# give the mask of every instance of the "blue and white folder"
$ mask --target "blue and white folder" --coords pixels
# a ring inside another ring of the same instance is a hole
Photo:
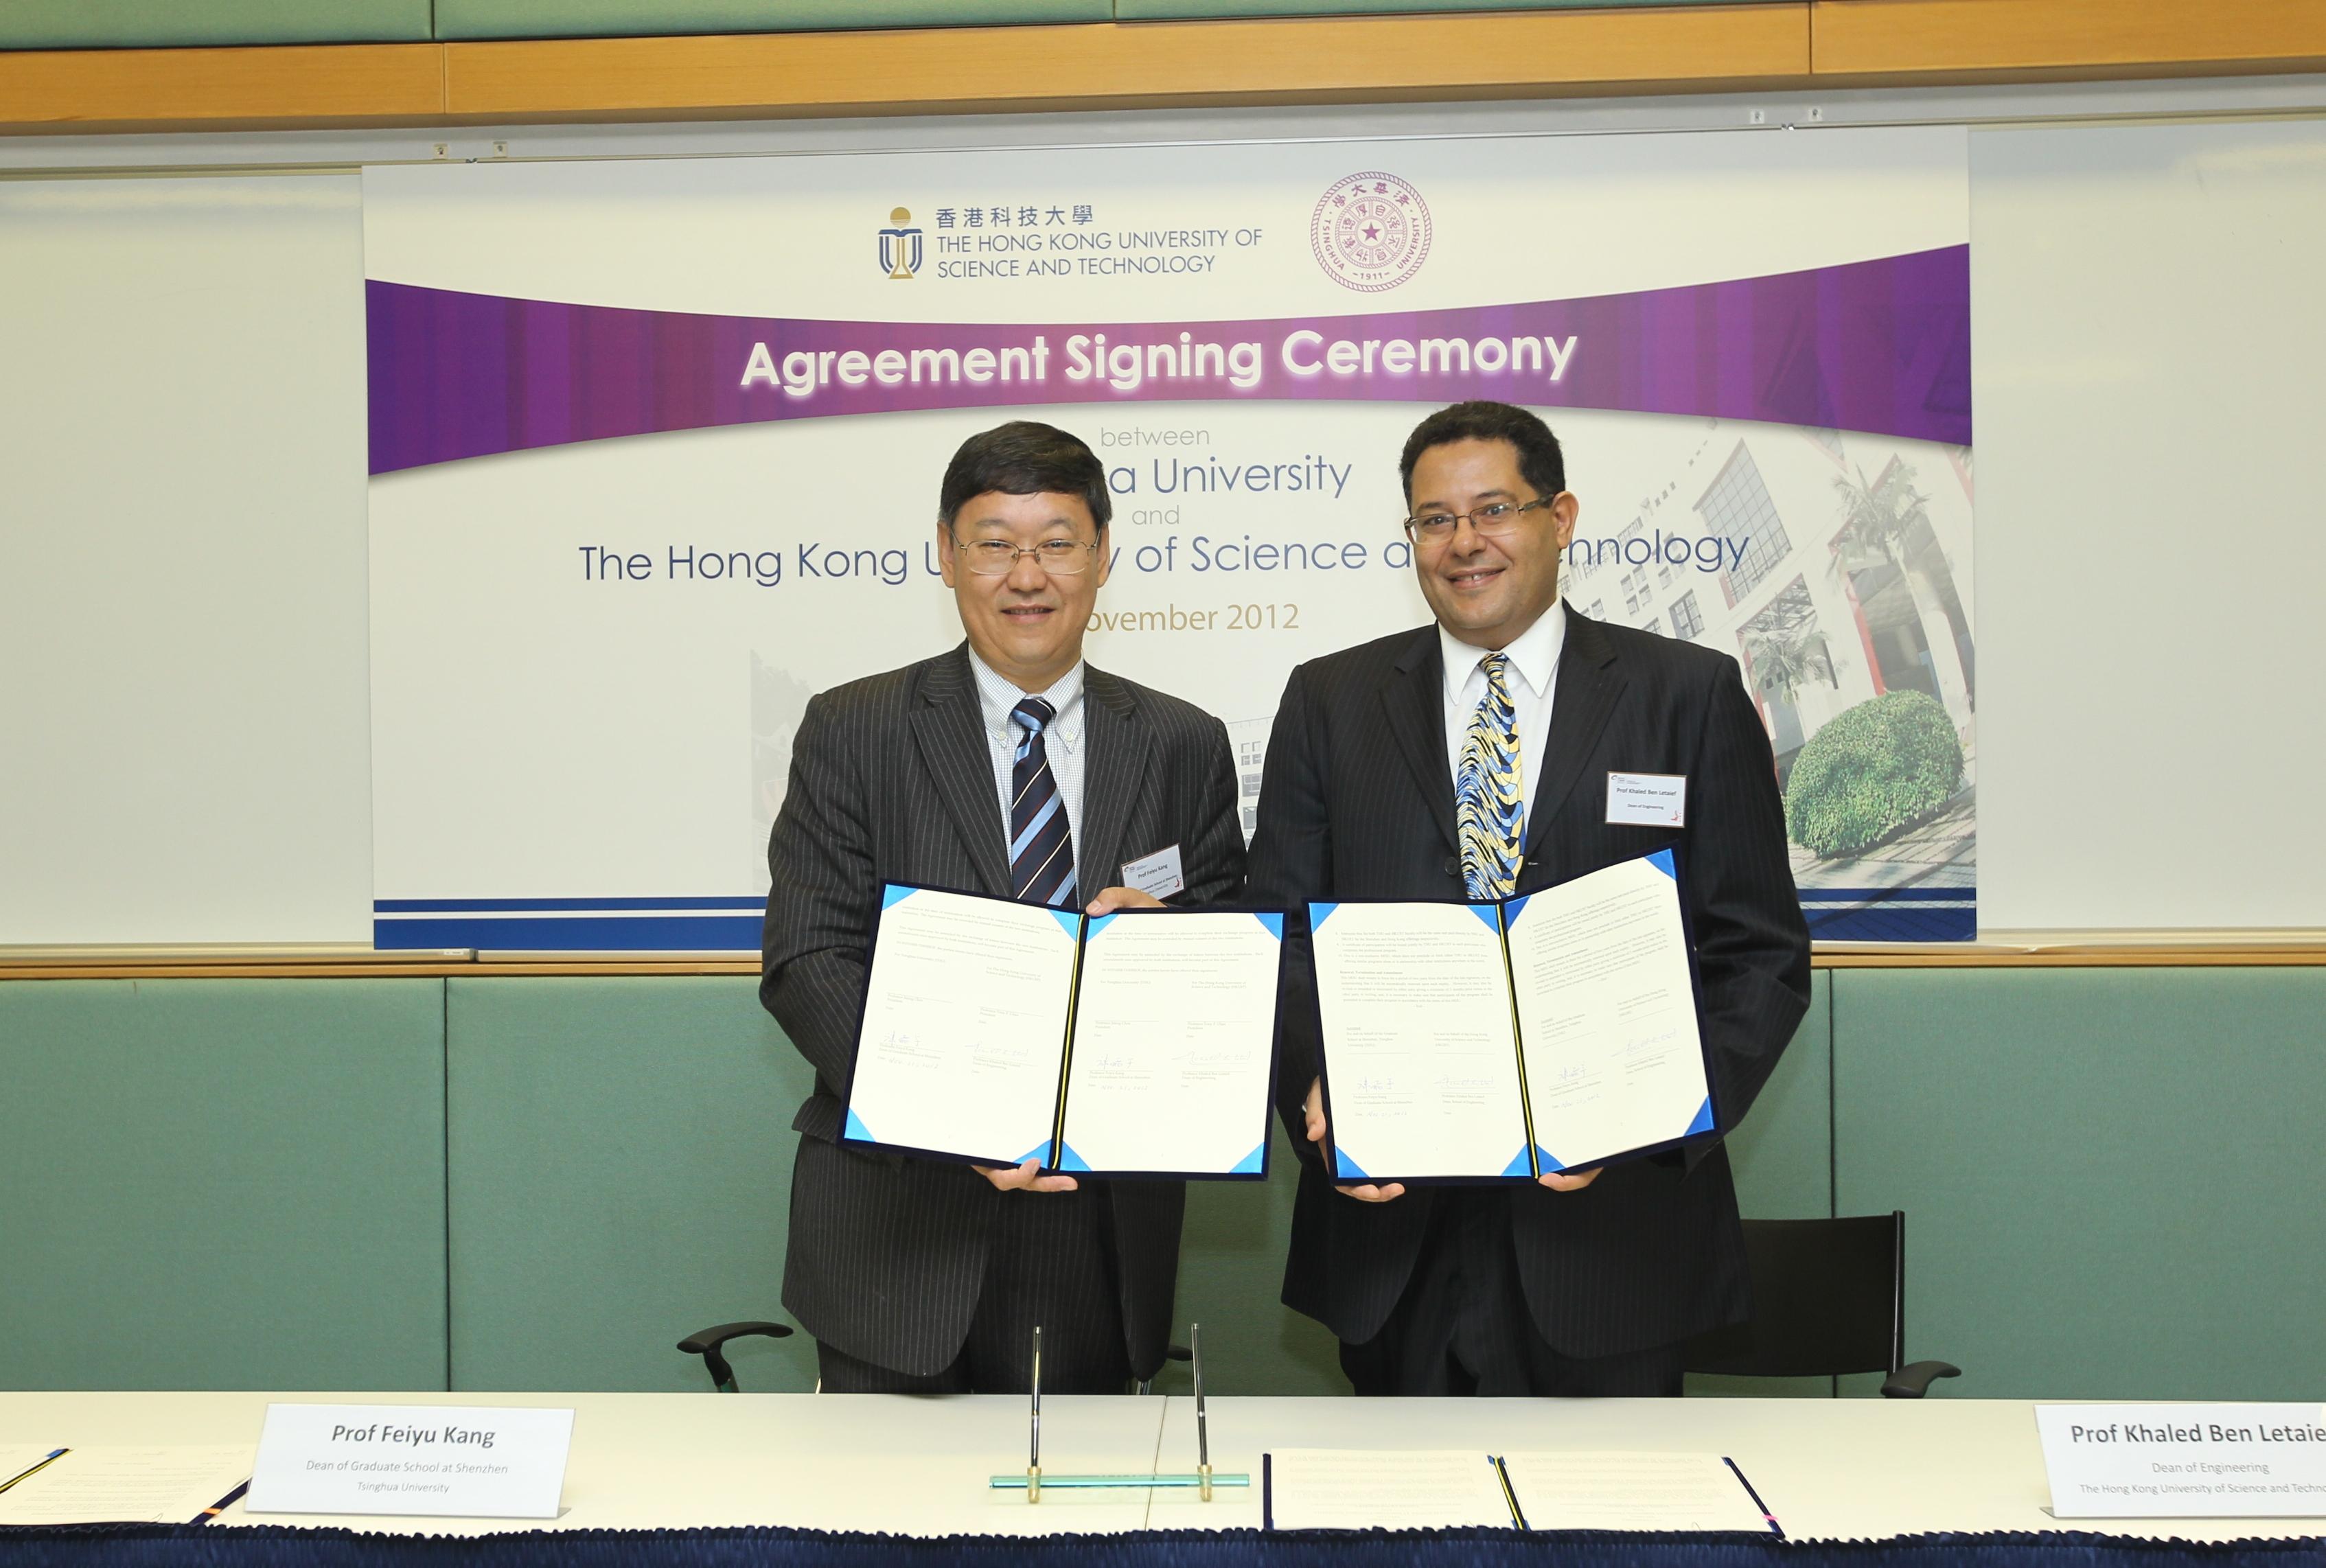
[[[975,895],[888,885],[874,939],[842,1142],[995,1167],[1037,1160],[1047,1172],[1223,1180],[1264,1178],[1283,920],[1279,914],[1197,909],[1130,910],[1098,916]]]
[[[1526,1181],[1668,1148],[1714,1133],[1717,1125],[1691,951],[1671,852],[1665,849],[1526,895],[1493,903],[1319,903],[1309,905],[1323,1039],[1323,1079],[1335,1178],[1341,1183]]]

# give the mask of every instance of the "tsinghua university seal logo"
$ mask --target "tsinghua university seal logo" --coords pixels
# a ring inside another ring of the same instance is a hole
[[[1359,292],[1376,292],[1392,289],[1411,278],[1421,266],[1430,249],[1432,228],[1429,212],[1418,190],[1400,178],[1378,171],[1347,175],[1327,189],[1316,207],[1311,224],[1312,249],[1324,270],[1344,286]]]

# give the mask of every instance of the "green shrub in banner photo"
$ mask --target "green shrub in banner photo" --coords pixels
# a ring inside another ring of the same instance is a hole
[[[1958,789],[1964,773],[1960,742],[1946,710],[1935,699],[1918,691],[1894,691],[1847,710],[1817,730],[1798,753],[1784,793],[1790,837],[1822,858],[1854,853],[1937,809]]]

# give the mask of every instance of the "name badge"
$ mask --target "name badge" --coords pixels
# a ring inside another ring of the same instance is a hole
[[[1605,821],[1609,824],[1676,828],[1684,826],[1687,776],[1612,772],[1608,774]]]
[[[2326,1407],[2316,1404],[2041,1405],[2034,1409],[2057,1518],[2326,1517]]]
[[[1175,844],[1142,858],[1122,864],[1120,868],[1121,884],[1160,899],[1183,891],[1186,886],[1182,870],[1180,845]]]
[[[553,1518],[558,1511],[574,1415],[572,1409],[271,1404],[267,1409],[244,1509],[247,1514],[297,1513],[532,1518]]]

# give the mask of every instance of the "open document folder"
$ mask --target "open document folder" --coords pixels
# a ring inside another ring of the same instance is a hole
[[[1100,1174],[1223,1178],[1264,1176],[1282,929],[1280,914],[1196,909],[1131,910],[1099,916],[985,896],[889,885],[876,931],[842,1142],[1003,1167],[1036,1158],[1048,1170]]]
[[[1531,1180],[1545,1173],[1591,1167],[1713,1132],[1716,1125],[1691,955],[1671,851],[1664,849],[1501,903],[1319,903],[1309,905],[1323,1039],[1323,1081],[1336,1179],[1344,1182]]]
[[[1642,1532],[1744,1531],[1782,1537],[1783,1532],[1734,1461],[1713,1453],[1567,1451],[1496,1455],[1473,1451],[1378,1452],[1311,1449],[1273,1451],[1263,1459],[1263,1518],[1268,1530],[1497,1527],[1540,1531],[1591,1529]]]

